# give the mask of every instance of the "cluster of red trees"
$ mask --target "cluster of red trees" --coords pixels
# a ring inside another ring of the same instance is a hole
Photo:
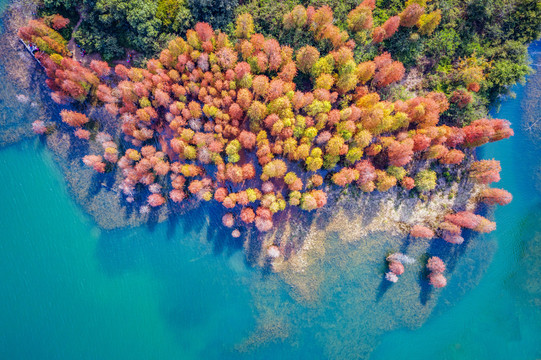
[[[455,244],[461,244],[464,240],[461,234],[462,228],[470,229],[479,232],[484,233],[493,232],[496,228],[496,223],[491,221],[480,215],[477,215],[469,211],[461,211],[453,214],[449,214],[444,217],[444,221],[439,224],[439,227],[441,231],[441,237],[447,242]]]
[[[47,76],[49,77],[46,81],[47,85],[53,90],[52,99],[59,104],[63,104],[69,101],[69,99],[74,99],[81,103],[93,99],[101,80],[92,70],[83,66],[78,62],[69,57],[63,57],[58,54],[54,54],[50,56],[43,54],[38,54],[37,56],[45,68]],[[67,124],[77,127],[76,123]]]
[[[437,288],[441,288],[447,286],[447,280],[443,274],[446,268],[445,263],[438,257],[434,256],[429,258],[427,263],[427,267],[430,271],[428,278],[431,285]]]
[[[57,32],[48,26],[45,22],[46,21],[57,30],[66,26],[70,21],[59,15],[55,15],[50,18],[37,20],[30,20],[27,26],[19,28],[18,36],[27,43],[32,43],[38,47],[40,51],[44,52],[50,55],[57,54],[64,56],[70,55],[70,51],[68,49],[66,40]]]
[[[309,211],[325,206],[328,196],[321,188],[325,174],[338,186],[357,185],[363,192],[386,191],[398,185],[407,190],[429,191],[435,187],[436,174],[426,170],[420,175],[411,173],[413,159],[424,159],[450,165],[462,163],[465,155],[461,149],[512,136],[509,124],[502,120],[479,120],[464,128],[438,125],[439,117],[450,105],[444,93],[433,92],[404,101],[381,100],[379,91],[404,77],[404,66],[385,52],[371,61],[356,63],[353,57],[354,41],[332,24],[332,12],[327,6],[318,9],[297,7],[284,20],[310,29],[316,38],[330,40],[335,48],[325,56],[309,45],[296,51],[254,32],[251,16],[246,14],[239,16],[235,33],[238,41],[232,42],[225,33],[213,30],[207,23],[199,23],[182,38],[173,39],[158,58],[148,61],[145,68],[118,66],[113,70],[104,62],[92,61],[88,69],[60,52],[42,58],[54,99],[61,102],[69,98],[82,102],[103,104],[109,113],[118,117],[124,139],[131,143],[123,154],[119,153],[118,140],[101,134],[102,155],[87,155],[83,161],[100,173],[116,164],[123,172],[122,190],[131,202],[139,186],[149,190],[148,205],[158,207],[169,201],[180,204],[188,199],[221,202],[228,212],[223,220],[225,227],[254,223],[260,231],[271,230],[273,214],[285,209],[288,204]],[[390,19],[377,32],[386,39],[400,26],[412,26],[423,13],[413,3],[402,14]],[[375,1],[366,0],[347,17],[351,29],[372,27],[371,13]],[[89,119],[83,114],[71,111],[62,111],[62,121],[76,128],[75,136],[88,140],[91,131],[84,128]],[[499,165],[481,161],[472,166],[471,177],[482,183],[494,182]],[[313,91],[298,91],[294,81],[299,71],[308,74]],[[36,38],[45,24],[33,21],[29,27],[21,29],[21,36]],[[412,236],[434,236],[432,229],[417,226],[412,229]],[[491,225],[479,220],[473,228],[485,232]],[[465,223],[452,218],[448,224],[465,227]],[[500,194],[488,193],[484,197],[490,202]]]
[[[398,281],[398,277],[403,274],[405,270],[404,265],[404,260],[409,260],[408,257],[400,253],[394,253],[386,257],[388,263],[388,267],[389,271],[385,275],[386,280],[395,283]]]

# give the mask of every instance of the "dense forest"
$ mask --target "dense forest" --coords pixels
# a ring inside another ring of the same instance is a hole
[[[350,32],[356,43],[354,54],[356,61],[372,60],[383,48],[409,68],[415,67],[423,76],[423,88],[450,93],[458,89],[458,96],[464,96],[461,80],[469,76],[482,86],[467,106],[451,108],[444,116],[468,122],[482,115],[487,105],[495,100],[511,84],[521,81],[529,72],[526,48],[528,43],[538,38],[541,30],[541,2],[534,0],[469,0],[442,0],[426,1],[378,0],[371,16],[374,26],[380,26],[415,2],[432,18],[424,27],[400,27],[392,39],[383,39],[381,43],[372,43],[371,29],[356,29]],[[98,51],[106,61],[124,58],[128,49],[134,49],[149,59],[163,49],[169,41],[201,21],[232,35],[235,15],[247,12],[253,16],[256,31],[296,50],[305,45],[315,46],[319,51],[329,51],[330,43],[324,39],[316,40],[301,28],[289,28],[283,25],[283,18],[297,5],[317,7],[327,5],[334,11],[334,24],[341,30],[351,30],[348,26],[348,15],[359,3],[354,0],[277,1],[263,0],[248,1],[204,0],[85,0],[81,1],[63,0],[43,0],[42,15],[59,13],[70,19],[73,26],[82,15],[82,24],[73,35],[78,43],[90,52]],[[479,70],[483,71],[482,78],[474,79],[479,76]]]
[[[85,155],[83,162],[100,173],[118,171],[122,178],[121,189],[129,203],[143,197],[142,213],[170,202],[179,206],[188,201],[218,201],[225,209],[223,223],[237,238],[250,223],[263,233],[273,228],[273,215],[293,206],[309,212],[325,205],[329,191],[351,188],[367,193],[400,188],[401,193],[428,201],[430,194],[466,179],[478,185],[478,200],[490,205],[510,203],[512,196],[507,191],[486,186],[499,180],[500,164],[495,160],[474,160],[472,148],[514,135],[508,121],[487,118],[486,106],[529,73],[526,45],[540,35],[541,5],[533,1],[429,1],[424,0],[343,2],[333,1],[255,1],[242,3],[219,1],[90,1],[77,2],[69,1],[45,1],[41,11],[42,20],[33,20],[19,31],[20,38],[38,45],[44,53],[38,56],[45,67],[53,99],[60,104],[71,103],[74,110],[63,109],[60,118],[78,140],[99,142],[102,153]],[[462,228],[483,232],[494,231],[496,224],[483,217],[464,210],[441,214],[437,223],[413,225],[410,236],[430,238],[437,236],[450,243],[460,244]],[[149,58],[132,67],[120,60],[114,68],[107,61],[92,60],[88,67],[72,59],[66,45],[75,26],[81,21],[73,36],[76,42],[110,61],[124,57],[130,48]],[[100,132],[100,119],[91,119],[84,113],[87,107],[103,106],[118,122],[119,135]],[[434,287],[444,286],[443,265],[433,260]],[[34,123],[37,133],[52,131],[44,123]],[[393,275],[404,271],[392,257]],[[268,253],[281,256],[274,246]]]

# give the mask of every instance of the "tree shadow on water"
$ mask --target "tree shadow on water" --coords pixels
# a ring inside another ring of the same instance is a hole
[[[151,210],[149,214],[148,213],[148,218],[146,222],[146,227],[152,232],[154,232],[156,227],[159,222],[159,210],[161,209],[155,209],[151,208]]]
[[[170,216],[169,214],[167,221],[166,219],[167,224],[167,228],[166,235],[168,240],[173,240],[176,234],[177,229],[179,222],[179,215],[175,213],[170,209]]]
[[[213,250],[215,255],[217,255],[226,252],[230,255],[234,252],[242,249],[243,241],[243,237],[246,233],[246,230],[242,228],[237,228],[237,230],[241,231],[241,236],[235,239],[232,235],[233,228],[229,229],[224,227],[222,224],[222,220],[223,212],[219,205],[213,204],[209,204],[205,206],[206,214],[209,220],[209,225],[207,229],[207,241],[213,244]],[[236,224],[240,221],[237,216]]]
[[[387,280],[386,281],[385,274],[383,274],[380,282],[376,296],[376,301],[379,302],[380,302],[383,297],[388,290],[392,287],[393,283]]]
[[[173,214],[160,225],[155,225],[155,229],[136,228],[108,231],[103,231],[97,243],[96,257],[105,274],[117,279],[127,274],[141,272],[150,273],[152,283],[160,284],[156,287],[148,285],[152,291],[157,291],[157,302],[158,314],[172,331],[181,346],[188,348],[192,346],[188,342],[191,337],[190,332],[199,327],[212,329],[212,318],[224,318],[232,328],[241,327],[243,321],[249,321],[251,314],[240,314],[235,310],[230,313],[219,313],[223,308],[234,309],[248,299],[241,281],[229,277],[245,268],[235,268],[239,263],[235,259],[243,242],[224,233],[219,214],[214,213],[205,206],[200,207],[183,214]],[[218,341],[219,332],[206,332],[202,341],[210,344]],[[229,252],[237,254],[229,259]],[[218,256],[225,253],[228,257]],[[247,275],[240,273],[240,278]]]
[[[246,262],[250,265],[254,267],[257,262],[258,258],[262,250],[262,243],[259,239],[257,232],[253,230],[246,233],[244,237],[245,245],[244,249]]]
[[[386,273],[391,270],[388,269],[389,264],[388,262],[385,258],[381,264],[380,270],[381,276],[380,284],[379,284],[376,296],[376,302],[380,302],[385,294],[394,284],[386,279]]]
[[[419,278],[418,279],[421,290],[420,291],[419,297],[420,303],[424,306],[426,305],[431,298],[432,293],[433,291],[433,287],[429,284],[428,279],[429,272],[427,271],[426,267],[423,267],[423,268],[419,274]]]
[[[56,130],[58,131],[70,134],[69,138],[70,146],[69,152],[67,154],[67,160],[71,162],[71,161],[75,161],[82,162],[82,158],[86,155],[92,153],[88,145],[88,141],[79,139],[71,133],[67,132],[72,129],[68,129],[61,127]]]
[[[87,194],[86,196],[87,200],[94,198],[103,188],[103,182],[107,183],[106,179],[105,181],[106,174],[102,174],[94,172],[91,176],[90,185],[88,188]],[[114,178],[113,181],[114,183]]]
[[[213,253],[217,255],[226,251],[230,254],[242,248],[244,236],[235,239],[231,234],[232,229],[225,228],[222,223],[223,209],[221,206],[210,203],[203,203],[193,209],[189,208],[183,208],[177,204],[169,205],[168,212],[166,236],[170,240],[177,236],[177,229],[181,223],[183,233],[188,233],[193,232],[199,234],[203,234],[208,243],[212,244],[213,248]],[[242,235],[246,235],[246,231],[242,227],[238,228]]]
[[[403,254],[406,254],[407,250],[411,243],[411,237],[409,234],[404,240],[401,245],[400,248],[399,252]]]
[[[273,274],[272,261],[272,259],[270,258],[266,258],[263,266],[261,270],[261,277],[262,279],[266,279],[267,278]]]
[[[461,244],[452,244],[447,242],[442,239],[433,239],[430,246],[427,250],[427,254],[426,261],[430,257],[437,256],[446,264],[446,270],[443,276],[446,276],[453,273],[459,261],[467,250],[472,239],[478,235],[470,230],[464,229],[462,235],[465,241]],[[426,305],[428,301],[429,301],[434,290],[433,286],[429,284],[428,276],[430,273],[424,265],[419,275],[419,284],[421,288],[420,299],[421,304]]]
[[[138,204],[134,201],[130,202],[126,200],[126,196],[121,195],[120,198],[120,203],[122,208],[125,209],[126,213],[126,217],[131,217],[138,209],[139,208],[135,205]]]

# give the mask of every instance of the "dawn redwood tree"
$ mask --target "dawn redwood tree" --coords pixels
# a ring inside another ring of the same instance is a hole
[[[95,60],[92,60],[90,64],[90,68],[100,77],[102,77],[107,76],[111,74],[111,69],[107,63],[107,62]]]
[[[469,211],[462,211],[454,214],[449,214],[445,216],[445,221],[456,225],[462,227],[474,230],[480,232],[490,232],[496,229],[496,224],[483,217],[484,216],[477,215]]]
[[[424,13],[425,9],[418,3],[413,2],[407,6],[404,11],[399,14],[400,18],[400,25],[406,27],[411,27],[415,26],[418,22],[420,18]]]
[[[458,234],[455,234],[445,231],[442,234],[442,239],[447,242],[453,244],[459,245],[463,243],[464,242],[464,238]]]
[[[409,163],[412,159],[414,151],[414,141],[409,138],[401,142],[396,141],[392,142],[388,149],[389,164],[395,166],[403,166]]]
[[[446,286],[447,284],[447,279],[439,272],[432,272],[429,276],[429,280],[430,284],[436,288],[442,288]]]
[[[389,264],[389,270],[393,273],[398,276],[403,274],[405,270],[404,265],[401,263],[397,261],[391,261]]]
[[[465,155],[462,151],[455,149],[450,149],[446,154],[439,158],[439,161],[444,164],[458,164],[462,162],[465,156]]]
[[[499,119],[479,119],[474,121],[469,125],[463,128],[465,135],[464,145],[474,147],[482,145],[489,142],[492,142],[507,138],[514,135],[513,131],[510,127],[510,123],[507,121]]]
[[[47,128],[42,120],[35,120],[32,124],[32,131],[33,129],[34,133],[39,134],[41,135],[46,133],[47,132]]]
[[[164,204],[165,203],[165,199],[162,195],[158,194],[152,194],[148,197],[147,201],[150,206],[154,207],[158,207]]]
[[[312,68],[318,60],[320,55],[319,51],[315,48],[311,46],[305,46],[297,51],[296,61],[298,68],[301,72],[308,73],[310,72]]]
[[[470,229],[474,229],[478,225],[480,221],[480,217],[477,215],[469,211],[462,211],[454,214],[450,214],[445,216],[445,221],[458,226]]]
[[[473,96],[467,91],[461,90],[457,90],[452,93],[450,101],[453,103],[456,103],[459,108],[463,108],[465,107],[473,101]]]
[[[376,66],[376,71],[374,77],[374,82],[378,88],[384,87],[394,82],[400,81],[403,77],[405,73],[405,69],[402,63],[398,61],[389,61],[390,57],[389,53],[385,53],[375,58]],[[383,59],[378,59],[379,57],[383,57]],[[382,65],[378,65],[379,62]]]
[[[413,178],[405,176],[400,180],[400,184],[404,189],[409,190],[413,189],[415,186],[415,182]]]
[[[53,29],[58,30],[65,28],[70,22],[70,20],[58,14],[53,14],[50,21]]]
[[[253,223],[255,220],[255,214],[252,208],[248,207],[241,209],[240,217],[243,222],[247,224]]]
[[[489,205],[493,205],[497,204],[501,205],[505,205],[509,204],[512,200],[512,194],[507,191],[503,189],[493,188],[484,189],[481,193],[481,197],[483,202]]]
[[[96,172],[103,173],[105,172],[105,163],[103,163],[103,159],[101,156],[97,155],[87,155],[83,157],[83,163],[88,166],[92,167]]]
[[[497,182],[501,179],[499,174],[501,170],[500,162],[495,160],[481,160],[473,163],[470,167],[469,171],[469,176],[476,181],[481,184],[489,184],[493,182]]]
[[[445,272],[446,268],[445,263],[438,257],[434,256],[429,258],[427,264],[427,268],[432,272],[438,273],[442,273]]]
[[[339,172],[335,173],[332,177],[332,181],[337,185],[342,187],[347,185],[359,179],[359,171],[353,168],[342,168]]]
[[[352,32],[356,32],[365,29],[369,29],[372,27],[373,23],[372,13],[373,7],[362,4],[366,3],[364,2],[357,7],[348,14],[347,21],[348,27]]]
[[[230,228],[234,226],[235,222],[234,215],[231,213],[227,213],[223,215],[222,220],[223,225]]]
[[[411,229],[409,234],[413,237],[426,238],[430,239],[434,237],[435,235],[434,230],[433,232],[430,228],[420,225],[414,225]]]
[[[80,127],[87,123],[89,120],[85,114],[80,113],[73,111],[66,110],[62,110],[60,114],[63,122],[73,127]]]
[[[393,16],[388,19],[382,26],[382,27],[385,32],[384,40],[385,39],[387,39],[393,36],[399,28],[401,20],[400,16]]]

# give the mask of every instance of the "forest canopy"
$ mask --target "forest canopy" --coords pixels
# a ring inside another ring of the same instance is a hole
[[[454,94],[460,106],[453,106],[443,117],[443,121],[471,121],[486,112],[486,107],[511,85],[523,80],[530,71],[526,49],[528,43],[538,38],[541,30],[541,4],[534,0],[440,0],[426,1],[378,0],[367,21],[372,22],[368,28],[352,27],[353,18],[348,14],[359,5],[357,1],[316,0],[302,1],[295,0],[279,1],[262,0],[241,2],[224,0],[44,0],[41,15],[61,14],[70,19],[72,28],[82,16],[81,26],[73,34],[76,41],[89,52],[99,52],[106,61],[126,58],[126,49],[133,49],[147,58],[153,57],[165,47],[169,41],[201,21],[209,23],[212,27],[233,35],[236,15],[247,13],[252,15],[256,31],[296,50],[309,44],[322,52],[330,51],[329,40],[315,38],[289,20],[302,21],[303,14],[294,13],[295,6],[329,6],[333,12],[334,24],[339,31],[350,31],[351,37],[356,43],[353,53],[356,60],[372,60],[383,48],[407,67],[416,69],[422,76],[422,88]],[[382,29],[389,30],[398,15],[403,23],[410,21],[411,25],[398,27],[392,38],[382,35]],[[470,97],[464,94],[465,85],[463,80],[480,87],[478,93]],[[373,42],[372,36],[382,36],[381,41]],[[356,17],[365,16],[357,11]]]

